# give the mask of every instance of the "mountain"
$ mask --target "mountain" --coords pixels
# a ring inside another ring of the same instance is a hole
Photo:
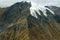
[[[44,6],[52,10],[52,12],[53,10],[56,15],[60,15],[60,7],[54,6]]]
[[[37,16],[37,18],[31,15],[30,8],[32,6],[31,2],[25,2],[27,1],[24,2],[23,0],[22,2],[18,2],[7,8],[8,9],[2,12],[4,13],[0,12],[2,13],[1,16],[1,20],[0,24],[1,22],[0,27],[0,40],[60,40],[60,23],[58,23],[54,17],[56,16],[54,15],[50,12],[50,11],[46,9],[46,12],[47,16],[46,16],[42,13],[44,12],[40,10],[38,11],[42,14],[41,15],[37,14],[39,13],[35,11],[35,12]]]
[[[14,4],[15,4],[8,8],[8,10],[3,13],[2,16],[3,19],[2,19],[4,22],[6,22],[6,23],[8,22],[10,23],[14,21],[17,21],[17,19],[19,19],[21,16],[26,16],[26,15],[23,15],[24,12],[26,14],[26,11],[27,11],[27,14],[29,11],[28,9],[30,8],[30,4],[24,3],[23,2],[19,2]],[[28,10],[28,11],[27,10]]]
[[[1,15],[9,8],[7,7],[5,8],[0,8],[0,24],[2,24]]]
[[[55,20],[60,23],[60,7],[54,6],[44,6],[52,10],[55,14]]]

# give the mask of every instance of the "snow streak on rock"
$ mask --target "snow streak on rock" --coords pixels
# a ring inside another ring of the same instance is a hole
[[[55,13],[53,11],[48,8],[46,8],[46,7],[36,3],[32,2],[31,1],[31,5],[32,5],[30,9],[31,13],[31,15],[37,18],[38,18],[35,12],[37,12],[40,16],[41,14],[39,13],[42,13],[38,11],[41,10],[45,16],[47,16],[46,11],[46,9],[50,11],[54,16]]]

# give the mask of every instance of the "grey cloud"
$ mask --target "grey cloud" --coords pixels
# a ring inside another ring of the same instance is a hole
[[[60,6],[60,0],[3,0],[1,1],[0,2],[0,7],[10,6],[11,5],[19,1],[31,1],[44,5],[51,5]]]

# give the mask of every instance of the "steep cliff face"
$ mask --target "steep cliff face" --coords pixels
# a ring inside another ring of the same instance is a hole
[[[38,14],[38,12],[35,11],[36,15],[37,15],[37,18],[31,15],[31,11],[30,11],[30,8],[32,4],[30,2],[19,2],[14,4],[15,4],[8,8],[1,16],[1,19],[2,19],[2,24],[0,24],[0,40],[60,40],[60,23],[57,22],[56,19],[54,18],[56,16],[52,14],[49,10],[46,9],[46,14],[48,15],[46,16],[43,14],[43,11],[39,10],[40,13],[41,13],[41,15]],[[0,23],[1,23],[1,22]]]

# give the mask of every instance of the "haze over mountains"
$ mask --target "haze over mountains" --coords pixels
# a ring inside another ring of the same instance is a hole
[[[0,40],[60,40],[60,14],[59,9],[60,7],[53,6],[49,7],[51,6],[47,6],[45,7],[49,8],[45,10],[47,15],[46,17],[43,12],[43,11],[39,9],[37,13],[37,10],[34,9],[33,11],[35,12],[32,12],[34,15],[34,17],[31,13],[31,10],[30,9],[32,6],[31,2],[25,2],[21,1],[23,2],[18,2],[7,8],[1,8],[0,11],[1,16],[0,17]],[[56,14],[52,14],[48,9],[50,9]],[[36,13],[37,19],[35,16]],[[41,15],[39,15],[40,12]]]

